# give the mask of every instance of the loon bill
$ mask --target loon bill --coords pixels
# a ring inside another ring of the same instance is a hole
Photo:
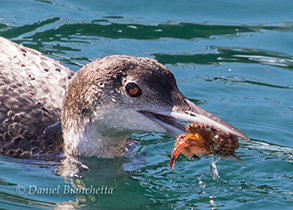
[[[83,67],[75,74],[59,62],[47,57],[38,51],[19,45],[0,37],[0,123],[0,153],[16,157],[38,156],[42,154],[63,152],[70,156],[93,156],[109,158],[124,155],[126,140],[130,133],[155,132],[165,133],[171,136],[176,136],[185,131],[182,121],[201,123],[209,125],[249,141],[248,137],[239,130],[226,122],[192,103],[179,91],[173,74],[167,67],[150,58],[121,55],[114,55],[97,59]]]

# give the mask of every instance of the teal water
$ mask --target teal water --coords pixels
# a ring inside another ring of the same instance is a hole
[[[58,167],[58,163],[14,159],[0,156],[0,209],[60,209],[64,208],[89,209],[145,208],[154,209],[292,209],[293,203],[293,41],[293,2],[289,0],[277,1],[270,0],[246,1],[225,0],[221,1],[206,1],[202,0],[188,1],[131,1],[25,0],[1,0],[0,5],[0,35],[14,41],[38,50],[76,71],[82,66],[96,58],[114,54],[123,54],[153,57],[170,68],[175,75],[180,89],[190,100],[239,128],[253,140],[249,143],[242,140],[236,154],[245,160],[245,164],[228,160],[218,161],[217,168],[220,178],[215,179],[211,176],[209,167],[212,157],[204,157],[200,160],[192,160],[180,155],[172,171],[168,167],[174,140],[162,134],[154,134],[132,135],[140,141],[132,152],[125,157],[108,160],[93,158],[88,159],[90,170],[82,172],[78,176],[65,179],[55,171]],[[80,189],[89,189],[94,188],[99,192],[82,193]],[[39,194],[33,190],[39,188]]]

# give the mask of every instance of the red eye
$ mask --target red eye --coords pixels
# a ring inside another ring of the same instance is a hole
[[[129,82],[125,87],[126,91],[127,92],[129,96],[133,97],[137,97],[141,95],[142,93],[141,89],[137,84],[133,82]]]

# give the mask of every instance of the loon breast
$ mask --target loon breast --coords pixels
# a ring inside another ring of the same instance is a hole
[[[64,93],[68,82],[74,73],[59,62],[52,59],[35,50],[16,44],[4,38],[0,37],[0,153],[6,155],[17,157],[23,157],[50,152],[59,152],[62,148],[62,143],[61,126],[57,125],[46,128],[56,123],[60,119],[61,106]],[[51,127],[54,131],[53,133],[49,132]]]

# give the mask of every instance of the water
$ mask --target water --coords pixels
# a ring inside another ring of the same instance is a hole
[[[292,170],[293,154],[293,56],[293,2],[289,0],[277,1],[270,0],[224,1],[130,1],[26,0],[2,0],[0,4],[0,35],[40,51],[76,71],[82,66],[95,58],[115,54],[123,54],[153,57],[169,67],[176,76],[180,90],[193,102],[224,119],[240,129],[253,140],[249,143],[240,140],[240,149],[235,153],[246,162],[240,163],[228,160],[218,161],[216,179],[210,174],[209,164],[213,159],[207,156],[199,160],[191,160],[181,155],[177,159],[173,170],[169,170],[169,162],[174,140],[162,134],[145,134],[132,136],[139,139],[139,143],[127,157],[108,160],[93,158],[87,160],[90,170],[81,172],[80,176],[66,179],[58,175],[58,163],[14,159],[0,156],[0,207],[4,209],[51,209],[55,208],[100,209],[133,208],[167,209],[291,209],[293,204],[293,174]],[[82,193],[82,189],[88,189],[89,194]],[[68,188],[81,190],[68,192]],[[34,191],[35,187],[39,189],[38,193]],[[94,188],[99,192],[89,191]]]

